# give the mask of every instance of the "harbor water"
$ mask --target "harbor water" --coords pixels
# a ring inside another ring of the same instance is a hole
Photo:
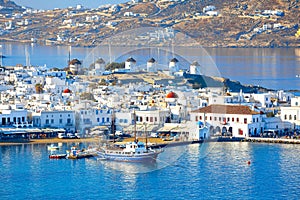
[[[9,65],[13,66],[17,64],[40,66],[46,65],[47,68],[63,68],[67,66],[70,51],[71,58],[77,58],[83,62],[83,66],[87,67],[101,56],[107,62],[113,61],[122,62],[130,56],[134,57],[137,61],[137,65],[145,66],[148,59],[154,56],[159,64],[167,65],[167,63],[172,56],[179,56],[180,65],[187,65],[193,61],[197,61],[204,68],[208,69],[215,68],[216,75],[240,82],[243,84],[248,84],[257,85],[271,89],[300,90],[300,48],[276,48],[278,49],[266,48],[200,48],[196,49],[192,48],[179,48],[174,50],[174,54],[170,52],[156,51],[142,51],[138,48],[135,52],[126,50],[130,52],[124,54],[124,51],[118,51],[119,47],[113,47],[111,56],[108,49],[96,47],[95,48],[81,47],[53,46],[43,46],[36,44],[2,43],[0,48],[1,52],[6,57],[1,60],[3,66]],[[160,52],[160,59],[155,53]],[[183,58],[189,62],[183,63]]]
[[[300,162],[298,158],[300,153],[300,146],[289,144],[269,144],[238,142],[230,143],[212,143],[196,144],[185,146],[168,148],[160,155],[155,163],[141,164],[111,162],[98,160],[94,158],[74,160],[53,160],[48,158],[47,144],[29,144],[10,146],[0,146],[0,169],[0,199],[89,199],[299,199],[300,183]],[[71,145],[62,144],[61,150],[69,149]],[[90,144],[80,144],[81,148]]]

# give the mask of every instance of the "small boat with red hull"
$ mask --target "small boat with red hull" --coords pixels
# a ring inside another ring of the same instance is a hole
[[[50,154],[49,157],[49,159],[66,159],[67,154]]]

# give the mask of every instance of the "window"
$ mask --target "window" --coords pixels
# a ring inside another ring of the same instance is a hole
[[[55,123],[54,122],[54,119],[51,119],[51,124]]]
[[[284,119],[287,120],[287,115],[284,115]]]
[[[110,121],[108,117],[107,117],[106,121],[109,122]]]
[[[45,122],[46,125],[50,124],[49,123],[49,119],[46,119]]]
[[[219,121],[221,122],[221,117],[219,117]]]
[[[214,121],[217,121],[217,117],[214,117]]]
[[[124,119],[124,123],[128,123],[128,120],[126,119]]]
[[[195,116],[195,121],[198,121],[198,116]]]
[[[202,120],[202,116],[199,116],[199,120]]]
[[[229,116],[227,119],[227,122],[231,121],[230,120]]]
[[[155,122],[157,122],[157,117],[155,117]]]
[[[150,122],[153,122],[153,117],[150,117]]]
[[[292,115],[289,115],[289,120],[292,120]]]
[[[234,117],[232,117],[232,122],[234,122]]]
[[[61,119],[59,119],[59,123],[62,124],[63,122],[63,120]]]
[[[239,122],[239,118],[236,118],[236,122]]]
[[[210,115],[210,121],[212,121],[212,117]]]
[[[71,123],[71,119],[69,117],[67,120],[68,125],[69,124]]]
[[[96,115],[98,115],[98,110],[96,110]]]
[[[146,121],[148,122],[149,121],[149,117],[146,117]]]
[[[97,122],[100,122],[100,118],[97,118]]]
[[[297,116],[295,114],[294,116],[294,120],[297,120]]]
[[[244,124],[247,124],[247,118],[244,118]]]
[[[105,118],[102,118],[102,123],[106,122],[105,121]]]

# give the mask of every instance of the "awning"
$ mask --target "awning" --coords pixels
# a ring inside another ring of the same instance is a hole
[[[159,128],[158,125],[151,124],[147,124],[146,127],[146,131],[149,132],[156,132],[158,129]],[[131,126],[125,127],[124,126],[123,131],[128,132],[133,132],[135,129],[134,125],[129,125]],[[136,127],[136,131],[141,132],[145,131],[145,125],[139,124],[137,124]]]

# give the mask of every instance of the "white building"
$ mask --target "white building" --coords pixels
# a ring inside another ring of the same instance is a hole
[[[28,123],[28,111],[25,109],[24,109],[23,105],[19,104],[15,105],[0,105],[0,126],[10,126],[23,127],[27,127]]]
[[[170,74],[172,74],[177,71],[178,71],[179,67],[178,66],[178,61],[179,63],[178,59],[174,58],[170,60],[169,64],[169,68]]]
[[[251,95],[255,100],[260,102],[261,103],[261,107],[265,108],[269,108],[273,106],[271,105],[273,105],[271,99],[272,101],[272,94],[268,93],[264,93],[260,94],[253,94]]]
[[[45,128],[62,128],[69,132],[75,132],[75,113],[74,111],[62,110],[57,110],[53,111],[43,111],[32,113],[33,123],[34,127]]]
[[[199,121],[203,122],[209,126],[210,133],[226,135],[231,135],[235,137],[246,137],[258,135],[263,132],[264,128],[263,115],[250,109],[248,106],[236,105],[218,105],[214,104],[191,112],[190,114],[191,120],[195,122]]]
[[[295,97],[291,99],[291,106],[289,107],[280,107],[280,117],[282,121],[288,122],[291,124],[292,128],[296,128],[299,129],[300,127],[300,97]]]
[[[136,60],[131,57],[129,58],[125,61],[125,70],[134,71],[135,66],[136,64]]]
[[[156,70],[156,60],[153,58],[152,58],[148,60],[147,63],[147,72],[155,72]]]
[[[201,68],[199,67],[201,67],[199,63],[195,61],[196,62],[193,62],[190,66],[190,74],[201,75]]]

